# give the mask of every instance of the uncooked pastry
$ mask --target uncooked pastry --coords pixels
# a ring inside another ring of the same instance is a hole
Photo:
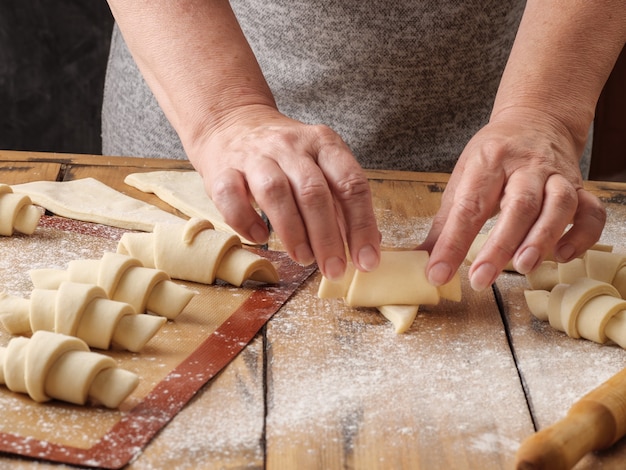
[[[392,322],[398,332],[403,332],[411,325],[417,313],[418,306],[422,304],[438,304],[441,298],[457,301],[461,300],[460,278],[458,272],[449,283],[437,288],[428,282],[425,272],[429,257],[426,251],[411,250],[413,251],[382,251],[379,267],[372,272],[363,272],[356,270],[350,262],[344,276],[339,281],[331,281],[323,276],[317,294],[321,298],[343,298],[348,306],[375,307]]]
[[[571,284],[582,278],[589,278],[612,284],[617,290],[622,298],[626,298],[626,254],[607,251],[590,249],[586,251],[582,258],[577,258],[567,263],[544,262],[534,271],[526,275],[531,289],[551,290],[557,284]]]
[[[38,224],[42,214],[40,210],[32,204],[31,199],[25,195],[15,194],[10,186],[4,184],[0,184],[0,236],[11,236],[16,231],[28,235],[33,234]]]
[[[162,317],[138,314],[129,304],[108,299],[103,289],[95,285],[75,283],[65,281],[59,286],[58,290],[34,289],[29,300],[5,294],[0,294],[0,322],[11,335],[22,335],[41,330],[50,331],[80,338],[91,347],[102,349],[116,348],[139,352],[167,320]]]
[[[484,245],[488,238],[489,234],[487,233],[478,233],[476,236],[466,255],[466,259],[469,263],[473,263],[480,250]],[[598,243],[592,246],[589,250],[608,252],[612,252],[612,246],[610,245]],[[511,260],[507,264],[503,270],[506,271],[517,272]],[[554,256],[549,254],[543,262],[555,262]]]
[[[417,305],[386,305],[377,307],[377,310],[394,325],[395,333],[400,334],[406,332],[413,324],[418,312],[419,306]]]
[[[579,278],[571,284],[557,284],[551,291],[539,290],[528,290],[524,292],[529,309],[534,316],[543,321],[548,321],[553,328],[564,332],[569,336],[575,338],[584,338],[599,343],[606,343],[609,339],[626,349],[626,300],[621,298],[617,289],[610,284],[589,278]]]
[[[74,260],[69,262],[67,270],[51,269],[39,269],[30,271],[30,275],[35,287],[45,289],[57,289],[63,281],[71,281],[79,283],[95,284],[103,288],[108,298],[114,300],[130,304],[137,313],[151,313],[171,319],[175,319],[182,311],[196,293],[193,291],[173,282],[165,271],[143,266],[140,260],[125,254],[106,252],[101,259]]]
[[[200,174],[195,171],[162,170],[158,171],[130,174],[124,179],[125,183],[141,191],[148,193],[153,193],[162,200],[188,216],[208,220],[212,223],[215,229],[238,236],[243,243],[254,245],[255,243],[242,237],[227,224],[212,200],[207,194]]]
[[[34,204],[41,206],[55,214],[72,219],[96,223],[133,230],[152,231],[156,224],[180,223],[185,220],[156,207],[123,194],[93,178],[86,178],[69,181],[58,182],[48,181],[39,181],[13,185],[13,192],[28,195]]]
[[[270,261],[243,248],[238,237],[213,229],[210,221],[193,218],[183,224],[155,226],[153,233],[127,233],[123,235],[118,245],[117,251],[139,259],[145,266],[163,270],[172,278],[207,284],[211,284],[219,279],[239,287],[247,280],[266,283],[275,283],[279,281],[278,273]]]
[[[45,331],[36,331],[31,338],[19,337],[12,338],[7,347],[0,347],[0,382],[13,392],[26,393],[35,401],[40,402],[56,399],[80,405],[84,405],[89,401],[95,404],[101,404],[109,408],[117,408],[138,385],[138,376],[132,372],[119,368],[113,359],[105,355],[89,351],[87,344],[78,338]]]

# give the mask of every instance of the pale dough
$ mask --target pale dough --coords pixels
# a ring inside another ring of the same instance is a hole
[[[5,384],[11,391],[28,394],[33,400],[40,402],[56,399],[84,406],[88,401],[111,408],[117,408],[138,385],[138,378],[136,374],[117,367],[115,361],[110,357],[90,351],[88,345],[78,338],[45,331],[36,331],[31,338],[17,337],[12,339],[6,348],[0,348],[0,383]]]
[[[525,275],[532,289],[551,290],[556,284],[571,284],[582,278],[588,278],[611,284],[616,288],[622,298],[626,297],[626,255],[604,250],[589,249],[581,258],[577,258],[567,263],[558,263],[551,261],[545,261],[534,271]]]
[[[162,317],[137,314],[129,304],[108,299],[104,290],[97,286],[66,281],[61,283],[58,290],[34,289],[31,294],[30,300],[17,298],[6,294],[0,294],[0,321],[8,332],[13,335],[26,334],[42,330],[78,337],[92,347],[102,349],[114,347],[135,352],[139,352],[167,320]]]
[[[206,219],[212,223],[215,229],[238,236],[243,243],[254,245],[255,243],[240,236],[226,223],[212,200],[207,194],[201,177],[197,171],[184,171],[165,170],[130,174],[124,179],[125,183],[141,191],[148,193],[153,193],[162,200],[188,216],[194,218]]]
[[[386,305],[377,307],[377,310],[394,325],[395,332],[399,334],[406,332],[413,324],[418,312],[419,306],[405,305]]]
[[[59,182],[47,181],[39,181],[13,185],[13,192],[29,196],[32,202],[58,215],[72,219],[96,223],[133,230],[137,230],[151,232],[156,224],[181,223],[183,219],[142,201],[130,197],[108,186],[93,178],[86,178],[70,181]]]
[[[621,298],[616,288],[610,284],[589,278],[579,278],[571,284],[560,283],[553,287],[551,291],[541,290],[529,290],[524,292],[529,309],[534,316],[543,321],[548,321],[553,328],[564,332],[569,336],[575,338],[584,338],[599,343],[604,343],[610,339],[621,347],[626,349],[626,300]]]
[[[441,298],[457,301],[461,301],[461,287],[458,272],[448,284],[438,287],[431,285],[426,278],[425,271],[429,256],[426,251],[382,251],[380,264],[376,270],[369,272],[358,272],[350,262],[343,278],[337,281],[331,281],[323,277],[318,290],[318,297],[323,298],[343,298],[348,306],[375,307],[393,323],[398,332],[406,331],[416,316],[418,306],[422,304],[438,304]]]
[[[275,283],[279,281],[278,273],[270,261],[243,248],[238,237],[221,231],[214,230],[207,220],[193,218],[183,224],[171,225],[157,225],[152,233],[125,233],[118,244],[118,252],[139,259],[145,266],[163,270],[172,278],[207,284],[211,284],[220,279],[236,286],[240,286],[247,280],[266,283]]]
[[[489,233],[480,233],[477,234],[466,255],[466,259],[470,264],[474,262],[480,250],[484,245],[489,237]],[[611,252],[613,247],[611,245],[601,244],[598,243],[592,246],[590,250],[607,252]],[[511,260],[507,264],[504,269],[504,271],[517,272]],[[555,262],[553,255],[548,255],[544,262]]]
[[[38,224],[42,214],[40,210],[32,204],[31,199],[27,196],[14,193],[11,187],[5,184],[0,184],[0,236],[11,236],[16,231],[28,235],[33,234]]]
[[[196,293],[193,291],[173,282],[168,274],[161,270],[143,266],[140,260],[124,254],[107,252],[99,259],[74,260],[69,262],[67,270],[49,269],[30,270],[30,275],[35,287],[45,289],[57,289],[63,281],[70,281],[79,283],[94,284],[103,288],[108,298],[114,300],[130,304],[137,313],[151,313],[171,319],[175,319],[182,311]]]

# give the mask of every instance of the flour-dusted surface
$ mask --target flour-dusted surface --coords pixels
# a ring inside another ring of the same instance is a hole
[[[367,465],[371,468],[396,468],[408,458],[407,447],[419,442],[419,447],[437,449],[443,442],[459,450],[456,456],[476,465],[480,462],[492,462],[485,468],[502,468],[498,455],[513,455],[521,438],[532,429],[527,408],[496,308],[489,293],[477,294],[464,290],[464,303],[443,302],[436,306],[422,307],[412,328],[406,334],[396,335],[390,323],[372,309],[354,309],[345,307],[340,300],[321,300],[314,297],[319,278],[310,280],[306,288],[278,312],[268,327],[268,413],[267,417],[268,465],[272,469],[272,453],[292,453],[302,460],[327,463],[325,459],[337,458],[332,449],[337,446],[344,462]],[[428,468],[449,468],[444,456],[432,452],[410,462]],[[376,462],[372,463],[368,454],[371,444],[377,448]]]
[[[538,427],[544,428],[563,418],[577,400],[626,367],[626,351],[613,344],[599,344],[583,339],[574,339],[533,317],[526,304],[523,293],[529,286],[524,276],[512,273],[507,273],[500,276],[496,282],[498,290],[504,301],[506,320],[510,328],[512,343],[521,377],[528,394],[529,404]],[[611,204],[607,206],[607,223],[599,242],[612,245],[615,252],[626,252],[626,226],[620,222],[626,219],[626,206]],[[603,468],[623,468],[624,450],[612,450],[601,455],[602,460],[595,454],[588,455],[575,469],[593,469],[604,463]],[[610,465],[614,458],[615,466]]]
[[[107,455],[139,455],[151,429],[159,430],[187,401],[209,378],[223,367],[223,357],[231,358],[230,351],[236,352],[245,347],[249,338],[244,341],[241,330],[232,331],[236,338],[220,334],[218,329],[235,318],[233,312],[241,311],[250,322],[256,317],[265,318],[284,301],[285,296],[302,281],[305,271],[286,259],[284,255],[268,253],[285,282],[275,286],[251,286],[236,287],[219,283],[210,286],[192,283],[183,283],[198,293],[174,321],[168,321],[138,354],[125,351],[99,351],[114,358],[118,365],[139,375],[140,385],[115,411],[94,406],[75,406],[59,402],[35,403],[25,395],[14,393],[0,385],[0,407],[3,411],[3,418],[0,422],[0,446],[3,451],[45,459],[49,458],[48,448],[62,446],[61,454],[57,453],[52,459],[67,462],[77,458],[85,465],[100,466],[97,454],[88,453],[104,443]],[[206,399],[201,406],[189,409],[178,422],[186,426],[192,421],[197,433],[186,431],[180,447],[167,454],[173,468],[179,468],[182,454],[185,462],[191,453],[210,452],[204,457],[213,459],[222,452],[224,459],[233,457],[242,464],[255,457],[260,463],[263,421],[262,345],[258,344],[251,354],[241,356],[243,367],[235,367],[215,388],[223,393]],[[35,233],[31,237],[19,236],[0,239],[0,249],[3,253],[0,280],[4,290],[14,295],[29,298],[32,288],[27,272],[34,268],[66,268],[69,261],[77,259],[98,259],[107,251],[114,251],[124,230],[54,217],[45,217]],[[244,427],[250,420],[239,415],[243,407],[257,413],[258,421],[251,427]],[[219,423],[233,422],[238,417],[242,426],[219,431]],[[212,428],[212,446],[208,448],[200,444],[207,436],[205,427]],[[0,328],[0,346],[7,344],[11,337]],[[110,432],[122,423],[123,433]],[[158,454],[162,448],[173,449],[162,445],[155,445]],[[83,450],[93,458],[80,457]],[[164,455],[159,455],[157,461],[164,463]],[[220,352],[207,345],[218,345]],[[229,399],[231,406],[224,406]]]

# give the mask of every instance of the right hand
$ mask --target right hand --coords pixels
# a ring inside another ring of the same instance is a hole
[[[192,145],[186,145],[187,154],[202,177],[207,191],[228,224],[243,236],[258,243],[265,243],[269,235],[266,225],[253,207],[254,201],[266,215],[288,254],[300,264],[309,264],[316,260],[323,275],[331,279],[338,279],[345,273],[347,248],[357,269],[368,271],[378,266],[380,255],[380,236],[374,215],[369,184],[364,172],[341,137],[328,127],[320,125],[307,125],[284,116],[270,105],[245,105],[232,112],[207,134],[195,139]]]

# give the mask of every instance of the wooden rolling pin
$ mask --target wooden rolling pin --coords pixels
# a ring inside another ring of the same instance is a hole
[[[520,470],[541,469],[560,470],[570,469],[589,452],[608,448],[626,434],[626,368],[587,394],[572,406],[564,419],[528,437],[519,448],[516,458],[516,469]]]

